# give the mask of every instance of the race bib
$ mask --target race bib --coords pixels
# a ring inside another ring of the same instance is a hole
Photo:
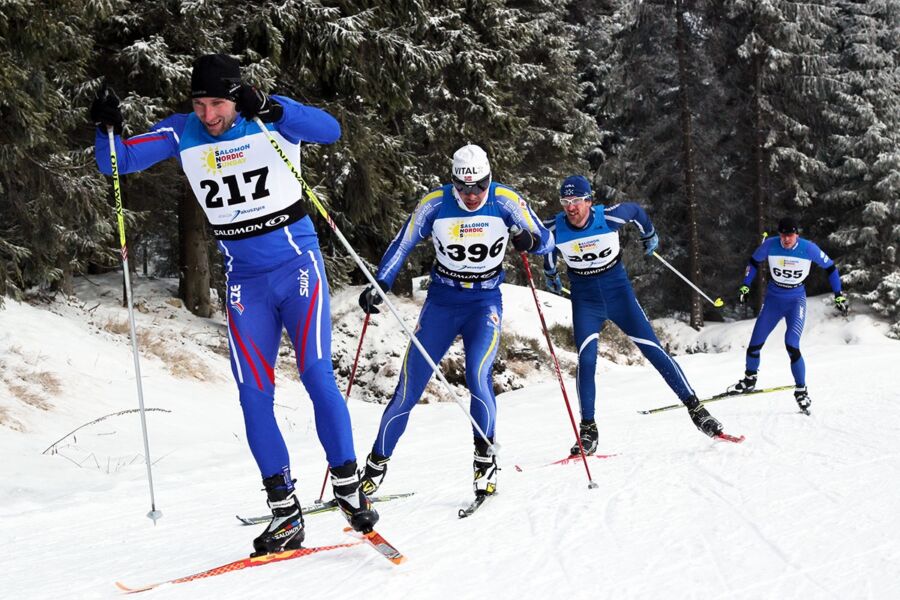
[[[770,255],[768,258],[769,269],[772,281],[780,287],[791,288],[800,286],[809,274],[812,262],[809,259],[789,256]]]
[[[290,220],[288,209],[302,198],[302,187],[263,133],[259,132],[235,140],[195,146],[181,151],[182,166],[194,192],[210,223],[215,228],[252,220],[259,222],[277,221],[284,222]],[[276,131],[271,131],[285,154],[297,165],[299,161],[299,145],[290,143]]]
[[[495,277],[501,269],[509,233],[503,219],[497,216],[472,215],[474,216],[441,218],[436,219],[432,228],[432,240],[435,247],[437,264],[435,268],[439,274],[461,281],[483,281]]]
[[[614,266],[620,254],[620,245],[618,232],[609,232],[558,243],[556,247],[561,253],[570,271],[585,275],[590,275],[600,273]]]

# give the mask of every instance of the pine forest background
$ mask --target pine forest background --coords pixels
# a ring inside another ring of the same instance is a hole
[[[87,109],[104,79],[121,96],[127,135],[139,134],[172,112],[189,112],[190,64],[199,53],[224,52],[240,57],[248,82],[326,109],[341,121],[344,137],[333,146],[304,146],[303,173],[357,251],[374,266],[419,197],[447,180],[452,151],[470,141],[487,149],[496,179],[520,190],[543,218],[558,212],[557,189],[562,178],[576,172],[591,178],[599,202],[638,201],[647,209],[661,236],[660,252],[713,296],[726,298],[725,316],[752,317],[752,308],[735,307],[735,293],[749,254],[784,214],[798,217],[803,233],[835,258],[853,302],[870,306],[893,322],[893,333],[900,337],[900,69],[900,0],[393,0],[289,0],[278,2],[214,2],[206,0],[0,0],[0,297],[70,292],[74,277],[118,268],[119,248],[109,183],[96,169]],[[123,178],[131,267],[148,276],[179,276],[181,296],[193,312],[207,316],[216,307],[208,289],[222,287],[221,263],[198,206],[175,160]],[[635,231],[625,233],[626,262],[643,305],[652,316],[680,315],[696,327],[720,315],[657,262],[642,258]],[[363,278],[321,220],[316,217],[332,285],[363,284]],[[409,278],[426,272],[434,252],[421,244],[394,290],[409,291]],[[807,282],[811,294],[827,291],[825,275],[814,272]],[[510,252],[508,280],[522,282],[522,269]],[[755,283],[757,309],[763,286]]]

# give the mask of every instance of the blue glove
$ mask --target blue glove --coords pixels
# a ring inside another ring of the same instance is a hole
[[[835,306],[839,311],[842,315],[846,316],[849,311],[849,303],[848,299],[844,296],[842,292],[836,292],[834,299]]]
[[[645,237],[641,237],[641,241],[644,247],[644,255],[650,255],[658,248],[659,242],[659,238],[656,232],[655,232]]]
[[[545,286],[547,290],[557,295],[562,295],[562,284],[558,271],[554,270],[552,271],[544,271],[545,281]]]

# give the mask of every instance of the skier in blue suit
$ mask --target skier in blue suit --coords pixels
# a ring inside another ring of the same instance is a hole
[[[811,403],[805,380],[805,364],[799,345],[806,318],[806,292],[804,283],[814,263],[825,270],[834,295],[835,306],[843,314],[848,314],[849,302],[842,292],[841,280],[833,260],[813,242],[799,237],[799,225],[793,217],[784,217],[778,223],[779,237],[765,240],[754,252],[749,261],[739,293],[740,303],[745,303],[750,291],[750,286],[762,264],[767,264],[770,276],[766,291],[765,301],[754,326],[746,353],[745,377],[727,389],[728,393],[749,393],[755,389],[760,361],[760,352],[767,338],[774,328],[784,318],[786,322],[785,344],[791,363],[791,369],[795,382],[794,396],[801,411],[808,414]]]
[[[268,96],[241,81],[239,62],[230,56],[218,54],[200,56],[194,63],[191,81],[193,113],[171,115],[142,135],[121,139],[122,117],[117,97],[105,88],[91,106],[91,119],[99,128],[96,137],[96,161],[102,173],[112,174],[107,127],[113,127],[119,172],[138,172],[169,158],[177,158],[211,226],[224,259],[226,273],[227,319],[232,370],[237,383],[249,446],[259,468],[273,517],[265,531],[254,540],[254,556],[300,547],[304,537],[303,518],[290,472],[288,451],[274,415],[274,369],[283,328],[287,330],[296,352],[298,372],[314,406],[318,436],[329,461],[335,497],[348,520],[356,530],[370,530],[379,517],[359,485],[349,412],[332,374],[331,335],[328,283],[315,229],[304,209],[302,187],[254,121],[257,116],[289,156],[299,163],[301,141],[329,144],[340,138],[340,125],[330,114],[282,96]]]
[[[544,222],[554,233],[556,250],[545,257],[545,274],[548,291],[562,294],[562,284],[556,266],[556,254],[560,255],[566,263],[570,284],[575,344],[578,350],[577,389],[581,412],[580,437],[585,452],[591,454],[597,450],[598,434],[595,418],[595,378],[599,333],[607,320],[613,321],[636,345],[688,409],[690,417],[699,430],[712,437],[722,432],[722,426],[699,401],[681,368],[662,347],[636,298],[622,261],[618,230],[632,222],[639,230],[646,255],[651,254],[658,246],[658,236],[648,216],[638,204],[628,202],[607,206],[600,204],[592,205],[593,195],[590,183],[584,176],[574,175],[563,180],[560,190],[560,201],[564,209],[552,221]],[[572,455],[580,453],[577,442],[570,450]]]
[[[499,344],[502,314],[500,285],[504,278],[503,261],[510,236],[515,250],[542,254],[553,250],[552,236],[514,189],[492,180],[490,165],[485,151],[477,145],[465,145],[453,155],[452,182],[430,192],[422,198],[383,256],[375,278],[385,292],[391,288],[406,259],[417,243],[430,236],[437,252],[427,296],[414,333],[437,365],[458,334],[462,336],[466,358],[466,382],[471,394],[470,414],[492,443],[496,424],[496,405],[492,382],[492,368]],[[432,374],[432,370],[417,348],[410,344],[405,354],[397,387],[383,414],[373,449],[367,459],[362,484],[364,491],[370,495],[382,484],[387,468],[387,464],[415,406]],[[474,485],[476,496],[492,495],[496,488],[498,465],[489,445],[475,432]],[[382,297],[370,286],[360,294],[360,306],[368,313],[376,313]]]

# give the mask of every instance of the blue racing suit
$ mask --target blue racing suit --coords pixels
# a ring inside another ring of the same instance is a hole
[[[274,415],[275,366],[282,329],[286,329],[296,352],[297,368],[314,406],[317,433],[332,468],[355,460],[349,412],[334,379],[331,358],[331,330],[328,286],[315,230],[303,207],[301,186],[255,123],[238,116],[230,129],[217,137],[210,135],[195,114],[174,114],[153,127],[148,133],[125,139],[115,138],[119,171],[123,174],[140,171],[168,158],[177,158],[211,226],[223,256],[226,275],[227,319],[232,371],[237,383],[249,446],[263,478],[289,471],[289,454]],[[272,97],[284,107],[283,118],[266,126],[298,169],[301,142],[332,143],[340,137],[340,125],[328,113],[280,96]],[[111,174],[108,136],[98,130],[96,141],[96,159],[101,172]]]
[[[575,344],[578,350],[577,389],[582,419],[589,421],[595,419],[595,379],[599,333],[609,318],[634,342],[682,402],[695,395],[680,367],[662,347],[635,295],[621,258],[618,230],[630,222],[636,224],[643,238],[652,235],[655,229],[645,211],[636,203],[622,203],[610,206],[594,205],[584,227],[576,228],[569,223],[564,212],[559,213],[554,220],[546,223],[553,231],[556,242],[556,251],[545,259],[545,271],[555,271],[555,254],[560,254],[566,263],[571,289],[571,299]]]
[[[472,212],[465,208],[451,184],[432,191],[423,198],[390,245],[380,263],[376,278],[391,287],[408,255],[419,241],[431,236],[436,250],[436,260],[431,272],[431,284],[415,330],[416,336],[435,364],[439,363],[457,335],[462,335],[466,359],[466,382],[471,394],[470,414],[485,434],[493,441],[496,417],[496,403],[492,382],[492,368],[499,344],[502,316],[500,284],[504,278],[502,266],[510,228],[514,226],[530,231],[540,242],[531,252],[538,254],[550,252],[553,247],[552,237],[514,189],[492,181],[483,205]],[[418,349],[410,344],[403,359],[400,378],[394,393],[383,414],[373,450],[377,454],[390,457],[408,422],[410,412],[418,401],[433,371]]]
[[[826,270],[831,288],[838,295],[841,291],[840,276],[833,261],[814,243],[800,237],[792,248],[784,248],[778,236],[766,240],[753,252],[745,273],[743,285],[749,286],[755,277],[758,270],[764,262],[768,264],[770,279],[767,285],[765,301],[754,326],[746,355],[746,371],[756,373],[759,367],[761,350],[769,334],[782,319],[786,319],[785,345],[791,361],[791,370],[797,387],[805,387],[805,364],[799,347],[806,316],[806,292],[804,282],[810,272],[812,264],[817,264]]]

